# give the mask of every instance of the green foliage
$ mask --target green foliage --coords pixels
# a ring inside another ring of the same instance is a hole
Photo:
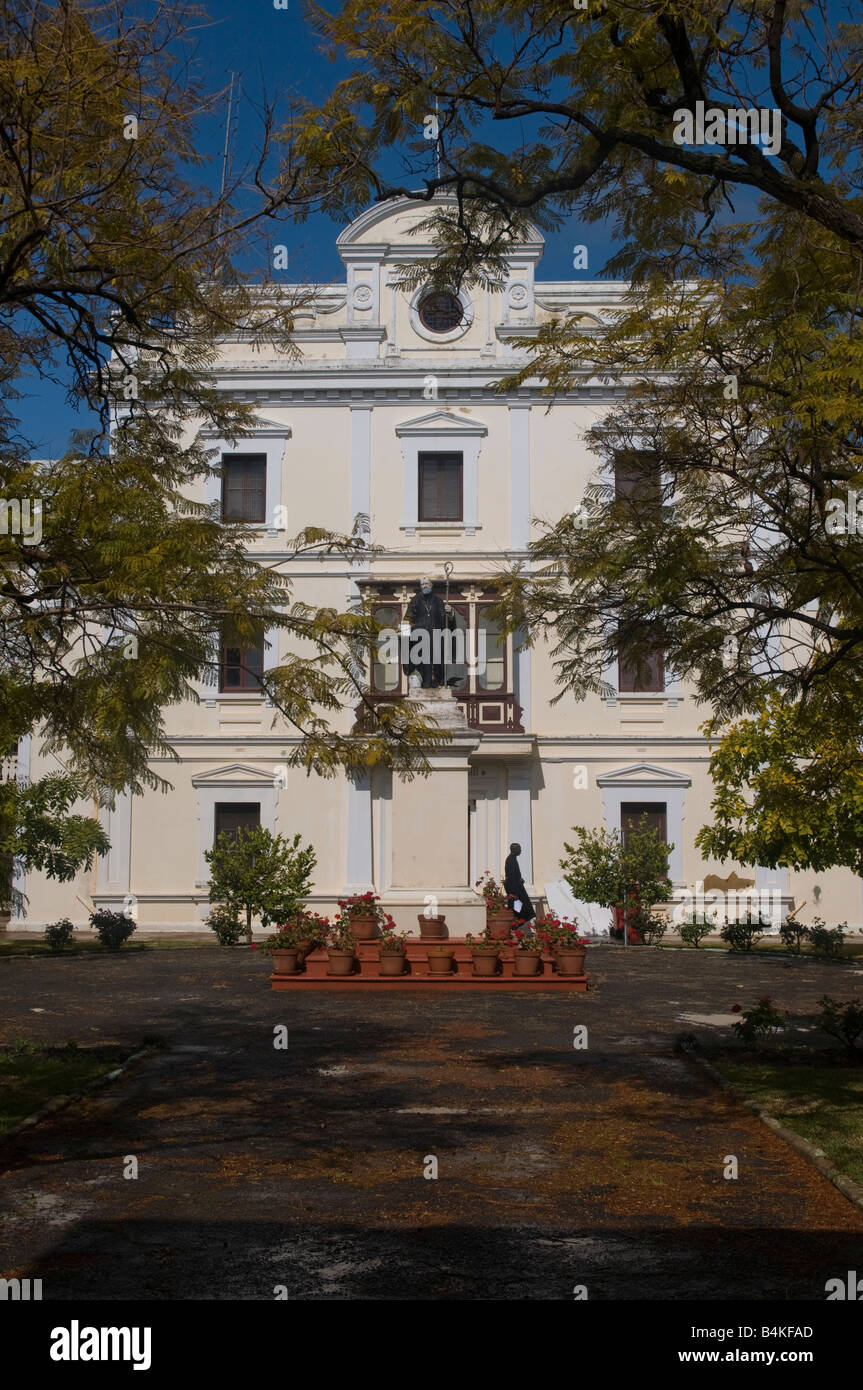
[[[606,466],[637,449],[665,483],[650,506],[594,478],[579,515],[541,521],[526,564],[500,575],[503,621],[551,647],[562,699],[605,691],[605,671],[622,653],[638,668],[660,647],[697,699],[713,708],[714,822],[697,841],[704,855],[775,866],[863,868],[863,529],[828,531],[827,519],[863,490],[860,390],[863,379],[863,170],[863,25],[858,21],[812,25],[811,6],[753,5],[744,0],[633,6],[630,0],[604,0],[581,11],[558,0],[465,0],[417,5],[414,0],[345,0],[332,15],[315,9],[314,24],[333,55],[350,54],[351,70],[324,102],[299,102],[285,131],[286,164],[307,204],[345,218],[371,201],[399,195],[429,206],[419,237],[439,248],[433,259],[404,271],[406,286],[499,283],[510,245],[539,229],[611,226],[620,245],[604,272],[632,277],[632,290],[600,325],[581,311],[547,320],[511,345],[522,356],[499,389],[509,393],[538,377],[551,398],[598,380],[626,391],[589,433],[588,443]],[[778,147],[769,155],[751,142],[679,143],[678,115],[699,101],[722,110],[782,108]],[[438,113],[439,141],[423,140],[423,118]]]
[[[626,898],[630,905],[648,909],[671,896],[672,885],[667,876],[668,853],[675,847],[663,841],[656,830],[647,828],[646,817],[642,817],[638,827],[627,833],[625,845],[619,833],[598,829],[573,828],[580,841],[576,848],[564,841],[566,856],[560,860],[564,878],[577,898],[609,907],[622,907]]]
[[[843,947],[845,936],[844,926],[840,925],[834,928],[827,928],[822,919],[816,917],[809,930],[809,940],[813,950],[819,954],[835,958],[841,958],[843,954]]]
[[[803,945],[810,937],[810,930],[806,925],[789,916],[780,926],[779,934],[785,948],[793,953],[800,954]]]
[[[258,147],[217,196],[188,172],[201,164],[201,123],[222,107],[222,94],[207,94],[187,61],[188,30],[200,21],[192,6],[113,7],[63,0],[57,4],[3,5],[0,74],[4,122],[0,153],[0,353],[3,387],[0,409],[0,499],[15,499],[21,523],[0,527],[0,758],[11,756],[20,737],[37,730],[45,749],[76,769],[76,791],[68,797],[55,777],[23,791],[0,787],[0,908],[9,906],[11,859],[67,881],[105,847],[97,823],[68,809],[79,794],[104,804],[115,790],[169,787],[152,762],[176,758],[166,736],[165,711],[218,679],[221,639],[253,646],[264,632],[277,632],[280,650],[263,677],[262,694],[297,738],[285,761],[325,776],[385,763],[427,772],[424,748],[447,741],[406,707],[380,709],[368,697],[365,675],[378,626],[363,606],[318,609],[294,600],[290,567],[309,555],[369,558],[368,519],[358,516],[347,534],[311,524],[288,543],[282,565],[261,565],[249,551],[250,527],[221,521],[220,510],[194,501],[219,466],[207,439],[243,440],[257,411],[218,389],[213,370],[225,335],[295,358],[293,315],[308,302],[308,292],[254,281],[239,268],[262,221],[287,207],[293,185],[273,168],[270,114],[264,113]],[[17,381],[30,376],[47,383],[63,376],[71,403],[98,426],[74,433],[61,457],[47,461],[25,436],[14,413]],[[362,719],[355,737],[342,719],[346,703],[360,706]],[[127,139],[131,112],[139,129]]]
[[[720,937],[734,952],[750,952],[753,946],[763,935],[760,918],[748,914],[735,921],[728,922],[720,929]]]
[[[649,945],[659,946],[669,927],[668,918],[658,913],[652,913],[644,909],[639,909],[634,913],[630,915],[629,925],[634,928]]]
[[[63,918],[55,923],[47,925],[44,932],[44,939],[52,952],[60,952],[72,942],[74,929],[72,922],[67,918]]]
[[[311,887],[311,873],[317,861],[314,849],[310,845],[300,849],[301,837],[298,832],[291,841],[260,826],[250,829],[240,829],[235,837],[227,832],[219,836],[212,850],[206,852],[205,857],[210,869],[210,894],[213,901],[244,917],[247,941],[252,942],[252,916],[259,916],[264,926],[289,920],[300,908]]]
[[[105,909],[101,909],[90,915],[90,924],[96,931],[102,945],[109,951],[118,951],[136,930],[136,923],[129,917],[122,913],[113,912]]]
[[[858,1039],[863,1035],[863,1003],[857,999],[844,1002],[839,1002],[826,995],[819,1000],[820,1012],[815,1017],[815,1026],[830,1036],[838,1040],[851,1053],[855,1052]]]
[[[704,916],[700,916],[694,913],[690,913],[678,924],[678,932],[681,940],[686,944],[698,949],[702,940],[715,931],[717,925]]]
[[[787,1013],[776,1008],[769,995],[764,995],[750,1009],[743,1011],[739,1005],[734,1005],[731,1012],[742,1012],[742,1019],[731,1026],[740,1041],[748,1045],[760,1045],[770,1034],[784,1029],[787,1025]]]
[[[50,877],[66,882],[72,880],[81,868],[90,868],[96,855],[107,851],[110,842],[97,819],[72,812],[71,808],[85,792],[81,779],[64,773],[49,775],[34,783],[19,782],[14,779],[0,781],[0,863],[9,866],[16,858],[26,870],[42,870]],[[0,872],[0,910],[14,909],[23,912],[25,904],[18,892],[12,890],[10,874]]]
[[[207,918],[207,923],[214,932],[220,946],[229,947],[236,946],[244,932],[244,928],[239,919],[239,911],[237,906],[218,903],[212,903]]]

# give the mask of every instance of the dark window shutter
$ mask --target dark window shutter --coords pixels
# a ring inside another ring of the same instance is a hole
[[[233,521],[264,522],[266,518],[266,455],[224,455],[222,461],[223,475],[222,514],[224,520]]]
[[[214,834],[216,839],[223,833],[229,834],[236,840],[239,829],[254,829],[260,825],[260,803],[216,803],[215,814]]]
[[[419,455],[419,521],[461,521],[463,516],[463,455],[456,453],[437,454],[424,453]]]

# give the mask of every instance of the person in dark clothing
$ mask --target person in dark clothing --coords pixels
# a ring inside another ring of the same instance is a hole
[[[536,915],[535,910],[528,895],[518,860],[522,848],[519,843],[515,842],[510,845],[510,853],[506,859],[504,870],[504,890],[514,900],[513,905],[517,917],[526,922],[532,921]],[[520,909],[514,906],[516,901],[521,903]]]

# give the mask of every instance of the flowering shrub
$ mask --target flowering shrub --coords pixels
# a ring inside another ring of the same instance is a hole
[[[770,995],[761,996],[753,1007],[744,1011],[739,1003],[732,1006],[731,1012],[742,1014],[742,1019],[730,1026],[741,1041],[748,1044],[756,1044],[765,1039],[768,1034],[786,1028],[787,1014],[775,1008]]]
[[[340,921],[347,924],[356,918],[373,917],[377,926],[382,926],[388,923],[395,925],[392,918],[384,911],[378,895],[370,892],[360,895],[353,895],[343,900],[337,900],[340,911]]]
[[[321,942],[325,940],[330,927],[330,922],[328,918],[317,913],[306,909],[299,909],[277,928],[280,933],[288,928],[296,928],[299,941],[308,941]]]
[[[760,916],[754,917],[751,913],[737,921],[725,923],[720,932],[720,936],[733,951],[750,952],[755,941],[760,939],[763,934]]]
[[[477,880],[475,886],[479,888],[484,899],[487,912],[495,913],[503,911],[510,906],[511,896],[506,894],[504,889],[491,874],[487,869],[481,878]]]
[[[65,946],[72,942],[74,928],[72,923],[67,917],[45,927],[44,936],[46,942],[52,952],[61,952]]]
[[[108,950],[119,950],[136,929],[136,922],[121,912],[112,912],[106,909],[101,909],[90,915],[90,924],[98,934],[101,944]]]
[[[329,950],[340,951],[347,951],[356,954],[356,940],[350,928],[349,921],[340,917],[330,928],[326,937],[326,945]]]
[[[823,919],[816,917],[809,931],[810,944],[816,953],[834,957],[841,957],[843,953],[843,945],[845,933],[844,928],[847,924],[843,924],[831,929],[826,926]]]
[[[578,925],[570,922],[564,918],[559,921],[556,926],[549,933],[553,948],[571,949],[589,946],[589,938],[580,936]]]
[[[809,927],[797,921],[793,916],[789,915],[779,928],[779,934],[783,944],[787,950],[798,954],[801,952],[803,943],[809,939],[810,935]]]
[[[233,947],[237,945],[245,929],[240,922],[237,908],[228,904],[212,903],[207,918],[208,925],[214,931],[220,946]]]
[[[547,933],[542,937],[537,933],[527,933],[514,928],[512,935],[516,950],[529,953],[541,953],[545,948],[546,942],[551,942]]]
[[[307,939],[307,933],[303,930],[294,925],[286,924],[279,928],[277,932],[267,938],[263,947],[266,952],[297,949],[301,943]]]
[[[715,930],[716,924],[705,916],[690,911],[678,925],[678,933],[681,940],[686,944],[698,949],[701,941]]]
[[[405,953],[408,938],[406,933],[389,928],[383,931],[378,944],[381,953]],[[389,916],[388,920],[394,925],[393,919]]]

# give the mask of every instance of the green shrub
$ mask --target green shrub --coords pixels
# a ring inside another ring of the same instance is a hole
[[[810,929],[805,925],[797,921],[789,916],[780,926],[779,934],[783,944],[790,952],[800,953],[803,943],[810,938]]]
[[[729,922],[724,925],[720,932],[721,939],[729,946],[732,951],[750,952],[754,943],[763,935],[760,917],[754,918],[750,913],[746,917],[734,922]]]
[[[716,924],[705,917],[692,914],[680,922],[677,929],[681,940],[686,944],[698,949],[701,941],[715,930]]]
[[[732,1007],[732,1012],[742,1012],[742,1019],[731,1025],[732,1029],[743,1043],[756,1045],[763,1041],[767,1035],[786,1027],[787,1014],[775,1007],[770,996],[766,995],[761,997],[753,1007],[744,1011],[738,1003]]]
[[[110,951],[119,950],[136,929],[136,923],[128,916],[122,913],[102,909],[90,915],[90,922],[99,937],[101,944]]]
[[[44,939],[52,952],[60,952],[72,942],[74,927],[70,920],[65,918],[51,924],[47,925],[44,932]]]
[[[817,953],[831,957],[841,957],[843,953],[843,946],[847,922],[831,929],[826,927],[823,919],[815,918],[813,923],[809,930],[809,940],[812,947]]]
[[[850,1053],[855,1051],[858,1038],[863,1034],[863,1005],[858,999],[842,1002],[836,1001],[828,996],[824,996],[818,1001],[822,1011],[814,1017],[815,1027],[841,1042]]]
[[[239,919],[239,914],[237,909],[224,904],[213,904],[210,909],[207,922],[216,935],[220,946],[229,947],[236,946],[244,933],[244,928]]]
[[[630,925],[634,927],[649,945],[658,946],[668,929],[669,923],[665,916],[640,908],[630,918]]]

